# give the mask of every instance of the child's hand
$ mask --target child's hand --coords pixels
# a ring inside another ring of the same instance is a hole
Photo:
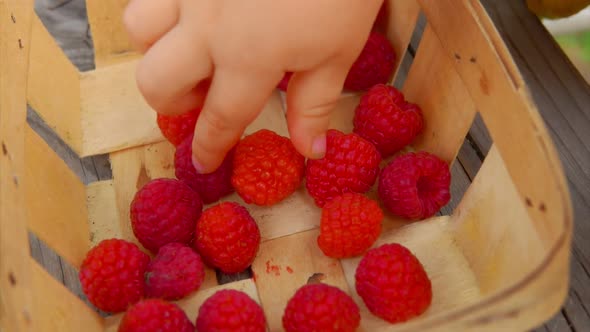
[[[341,92],[348,70],[364,46],[382,0],[132,0],[127,8],[124,19],[132,40],[145,55],[137,69],[137,83],[148,104],[162,114],[178,114],[202,105],[204,100],[203,109],[196,126],[193,147],[193,158],[198,171],[206,173],[216,169],[229,149],[238,141],[246,127],[256,118],[285,72],[292,71],[296,73],[291,79],[287,95],[288,112],[287,117],[289,132],[296,149],[309,158],[322,157],[325,151],[325,134],[329,121],[329,116]]]

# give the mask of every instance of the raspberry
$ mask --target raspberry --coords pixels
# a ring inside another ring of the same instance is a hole
[[[130,207],[130,214],[133,231],[140,243],[147,249],[155,253],[164,245],[173,242],[190,244],[193,238],[195,224],[201,214],[203,205],[200,196],[184,183],[175,179],[162,179],[153,179],[142,187],[135,195]]]
[[[260,233],[256,223],[245,207],[233,202],[222,202],[205,210],[196,225],[196,235],[195,244],[198,251],[207,264],[218,268],[226,273],[235,273],[243,271],[252,263],[258,251],[260,240]]]
[[[379,247],[369,250],[360,262],[355,274],[356,286],[357,293],[363,300],[369,310],[375,315],[392,323],[403,322],[421,314],[430,306],[432,299],[431,283],[423,267],[417,258],[406,248],[399,244],[386,244]]]
[[[164,137],[175,146],[177,146],[184,141],[185,138],[193,135],[196,122],[201,111],[201,109],[199,108],[183,114],[172,116],[157,114],[157,123],[160,130]]]
[[[366,90],[377,84],[382,84],[387,83],[393,74],[396,56],[393,48],[389,40],[383,35],[376,31],[372,31],[369,36],[362,51],[351,67],[344,83],[344,89],[356,91]],[[288,83],[293,73],[287,72],[277,86],[280,90],[286,91]],[[384,15],[387,13],[380,11],[380,15]]]
[[[158,253],[148,265],[146,273],[146,293],[147,297],[160,298],[167,300],[177,300],[182,298],[197,290],[203,282],[205,275],[204,266],[200,256],[189,247],[179,243],[169,243],[159,249]]]
[[[218,291],[210,297],[201,305],[196,322],[197,331],[202,332],[208,332],[212,331],[219,332],[251,332],[266,331],[266,320],[261,307],[245,293],[237,290],[226,289]]]
[[[396,157],[383,169],[379,179],[378,190],[379,197],[385,206],[391,213],[407,219],[419,220],[431,217],[450,201],[450,188],[451,176],[448,164],[436,156],[423,151],[416,153],[409,153]]]
[[[403,94],[394,87],[381,84],[374,86],[366,93],[362,97],[355,111],[354,122],[354,132],[374,144],[384,158],[394,154],[412,142],[417,135],[423,130],[423,121],[422,112],[419,106],[405,101]]]
[[[381,160],[380,154],[372,144],[355,133],[346,134],[331,128],[327,136],[327,149],[324,158],[320,159],[308,160],[306,172],[306,187],[309,193],[314,199],[317,206],[323,207],[326,202],[346,192],[366,193],[375,182],[379,171],[379,164]]]
[[[292,298],[288,302],[282,320],[282,324],[286,332],[330,331],[337,332],[351,332],[356,330],[360,324],[360,315],[359,308],[350,296],[343,291],[336,287],[320,283],[315,284],[308,284],[298,289]]]
[[[104,312],[116,313],[125,311],[128,306],[138,301],[143,297],[145,288],[144,276],[150,257],[139,249],[138,245],[119,239],[108,239],[102,241],[88,252],[80,267],[79,276],[83,291],[91,303]]]
[[[381,232],[381,223],[383,218],[383,214],[377,202],[373,201],[361,194],[355,193],[347,193],[338,196],[324,205],[321,217],[320,234],[318,237],[318,245],[325,255],[334,258],[343,258],[357,256],[365,252],[376,240]]]
[[[379,83],[387,83],[393,73],[394,69],[396,54],[389,40],[383,35],[375,31],[372,31],[362,51],[350,69],[344,84],[345,89],[357,91],[366,90]]]
[[[286,72],[281,80],[278,85],[277,88],[283,91],[286,91],[288,86],[289,81],[291,78],[293,74],[292,72]]]
[[[269,206],[279,202],[295,192],[302,182],[305,165],[305,158],[296,151],[290,139],[279,135],[269,130],[262,129],[246,137],[239,142],[236,148],[232,178],[232,183],[236,191],[246,203],[264,206]]]
[[[118,332],[151,332],[155,331],[164,332],[194,332],[194,327],[184,311],[178,305],[159,299],[149,299],[140,302],[130,307],[123,317],[119,326]]]
[[[234,190],[231,184],[231,177],[234,149],[230,150],[222,163],[214,172],[206,174],[197,173],[192,162],[192,135],[177,147],[175,154],[175,174],[177,178],[188,185],[199,194],[204,204],[208,204],[213,203],[226,196],[232,193]]]

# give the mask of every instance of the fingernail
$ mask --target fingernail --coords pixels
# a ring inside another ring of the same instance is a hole
[[[314,158],[320,158],[324,157],[326,150],[326,137],[324,134],[313,139],[312,144],[311,151]]]
[[[192,162],[195,169],[197,173],[202,174],[203,174],[204,170],[205,170],[202,164],[197,160],[195,156],[192,156]]]

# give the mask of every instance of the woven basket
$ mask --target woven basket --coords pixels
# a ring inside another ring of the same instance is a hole
[[[478,0],[390,0],[387,34],[399,55],[405,54],[421,10],[428,21],[403,88],[406,98],[422,107],[426,123],[425,131],[414,143],[412,149],[427,150],[452,164],[477,112],[481,115],[494,142],[475,178],[453,213],[412,223],[387,215],[379,243],[399,242],[413,251],[422,262],[433,283],[433,303],[426,313],[406,323],[391,325],[370,314],[354,290],[354,271],[360,259],[333,260],[323,255],[316,244],[320,212],[303,188],[283,202],[270,208],[247,206],[260,226],[263,241],[252,269],[255,277],[218,286],[214,270],[208,270],[205,283],[197,293],[179,302],[193,322],[201,302],[219,288],[242,289],[262,305],[271,331],[280,330],[282,313],[288,299],[315,273],[323,273],[323,282],[337,286],[351,294],[361,309],[363,331],[459,331],[526,330],[545,322],[561,307],[568,289],[569,253],[572,231],[572,208],[561,165],[543,122],[529,96],[525,83],[493,24]],[[129,204],[138,187],[154,177],[174,177],[173,147],[162,138],[155,121],[155,113],[145,104],[135,85],[134,70],[139,55],[133,53],[119,19],[126,0],[87,0],[97,68],[88,72],[77,72],[33,12],[33,0],[0,0],[0,120],[2,152],[0,159],[0,320],[3,331],[116,331],[121,314],[104,318],[46,272],[30,255],[27,231],[33,232],[73,266],[78,268],[87,251],[102,239],[116,237],[135,241],[128,218]],[[84,185],[55,153],[25,122],[27,101],[45,121],[80,157],[109,152],[114,179]],[[277,91],[246,134],[265,127],[287,136],[281,96]],[[331,126],[349,132],[358,95],[343,95]],[[242,202],[236,195],[226,199]]]

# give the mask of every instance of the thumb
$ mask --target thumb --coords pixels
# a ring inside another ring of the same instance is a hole
[[[294,74],[288,87],[287,96],[287,118],[289,133],[295,148],[306,157],[313,159],[323,158],[326,148],[326,133],[330,123],[330,117],[341,95],[343,84],[348,72],[347,67],[330,64],[313,70]]]

